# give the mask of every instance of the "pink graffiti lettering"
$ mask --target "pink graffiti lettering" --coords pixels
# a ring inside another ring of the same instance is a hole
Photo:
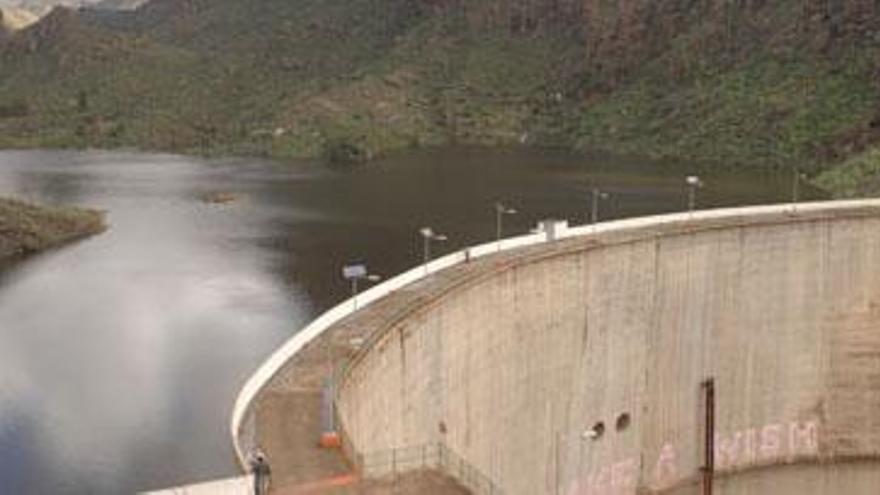
[[[719,468],[736,465],[739,459],[742,434],[741,432],[736,432],[728,437],[718,434],[715,435],[715,465]]]
[[[638,462],[634,459],[630,459],[614,464],[611,469],[611,483],[618,493],[624,493],[625,491],[636,487],[638,471]]]
[[[766,425],[761,428],[750,428],[725,434],[721,433],[715,435],[715,467],[720,470],[737,468],[761,462],[769,462],[795,458],[801,456],[816,456],[819,452],[820,423],[816,420],[790,422],[786,424],[776,423]],[[630,458],[602,468],[578,480],[574,480],[569,486],[568,495],[632,495],[638,485],[640,466],[638,458]],[[661,448],[652,473],[651,488],[663,490],[671,486],[678,480],[678,454],[674,444],[666,443]]]
[[[759,453],[762,460],[771,460],[777,458],[780,454],[782,443],[782,426],[778,424],[771,424],[763,427],[761,431]]]
[[[568,495],[629,495],[633,493],[637,485],[638,473],[638,460],[633,458],[616,463],[609,467],[604,467],[586,477],[585,479],[575,480],[569,485]]]
[[[818,454],[819,423],[813,419],[805,422],[792,421],[788,425],[776,424],[767,425],[760,429],[751,428],[727,434],[715,434],[715,465],[716,469],[734,468],[757,463],[778,460],[783,457],[791,459],[801,456],[814,456]]]
[[[655,466],[653,474],[654,480],[654,484],[656,488],[663,488],[672,484],[677,476],[677,454],[675,448],[672,444],[668,443],[661,448],[658,460]]]
[[[740,462],[746,464],[753,464],[757,459],[757,452],[759,443],[758,436],[758,431],[754,428],[750,428],[744,431],[743,440],[742,454],[740,458]]]
[[[796,421],[789,423],[789,456],[794,457],[800,455],[814,455],[818,454],[818,423],[815,421],[808,421],[802,424]]]
[[[608,467],[604,467],[589,478],[587,490],[587,495],[603,495],[609,492],[610,480],[610,470]]]

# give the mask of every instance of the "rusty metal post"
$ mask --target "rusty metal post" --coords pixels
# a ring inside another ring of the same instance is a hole
[[[397,459],[397,449],[392,449],[392,460],[393,482],[393,493],[397,494],[401,493],[400,481],[400,477],[398,472]]]
[[[561,446],[560,437],[560,433],[557,429],[554,436],[554,464],[555,478],[554,495],[560,495],[561,476],[560,457],[561,459],[560,450]]]
[[[714,463],[715,410],[715,396],[714,379],[707,379],[702,385],[705,418],[704,419],[704,463],[701,469],[702,473],[702,495],[712,495],[713,491]]]

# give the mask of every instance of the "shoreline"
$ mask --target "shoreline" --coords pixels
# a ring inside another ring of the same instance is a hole
[[[104,232],[107,228],[105,212],[72,206],[58,206],[40,205],[10,197],[0,197],[0,262],[5,266],[34,254]]]
[[[208,160],[255,160],[273,162],[281,164],[302,164],[334,170],[354,170],[399,157],[422,153],[435,153],[450,149],[483,151],[503,153],[508,151],[556,154],[599,160],[611,158],[629,161],[649,162],[661,170],[692,169],[696,172],[736,173],[742,171],[773,175],[790,174],[797,162],[720,162],[694,155],[670,156],[647,153],[639,154],[602,148],[586,148],[533,144],[489,144],[460,142],[423,145],[418,147],[389,149],[373,156],[368,160],[343,163],[330,162],[317,155],[290,156],[267,153],[237,153],[232,150],[155,148],[124,145],[105,147],[54,146],[49,143],[36,143],[32,146],[5,146],[0,142],[0,152],[73,152],[80,153],[97,152],[181,157]],[[814,172],[816,178],[844,163],[840,161],[817,168],[803,168],[799,172]],[[814,177],[807,180],[814,187],[830,193],[827,189],[816,185]]]

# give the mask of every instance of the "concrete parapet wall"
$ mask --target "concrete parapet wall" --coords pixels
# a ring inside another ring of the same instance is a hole
[[[777,206],[723,210],[628,220],[567,231],[558,242],[520,241],[525,247],[492,255],[490,246],[479,260],[448,259],[445,269],[426,279],[385,292],[372,312],[365,310],[362,325],[372,328],[369,344],[353,359],[339,388],[339,416],[354,449],[361,453],[443,442],[509,494],[698,493],[704,434],[701,382],[713,378],[716,392],[715,439],[716,493],[876,493],[880,478],[880,201],[865,201]],[[605,431],[596,439],[583,435],[601,422]],[[359,314],[349,315],[347,325],[357,325]],[[283,376],[283,366],[269,377]]]

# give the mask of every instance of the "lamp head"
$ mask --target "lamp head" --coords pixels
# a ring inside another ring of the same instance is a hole
[[[598,437],[598,433],[593,429],[587,429],[581,435],[583,440],[592,440]]]

